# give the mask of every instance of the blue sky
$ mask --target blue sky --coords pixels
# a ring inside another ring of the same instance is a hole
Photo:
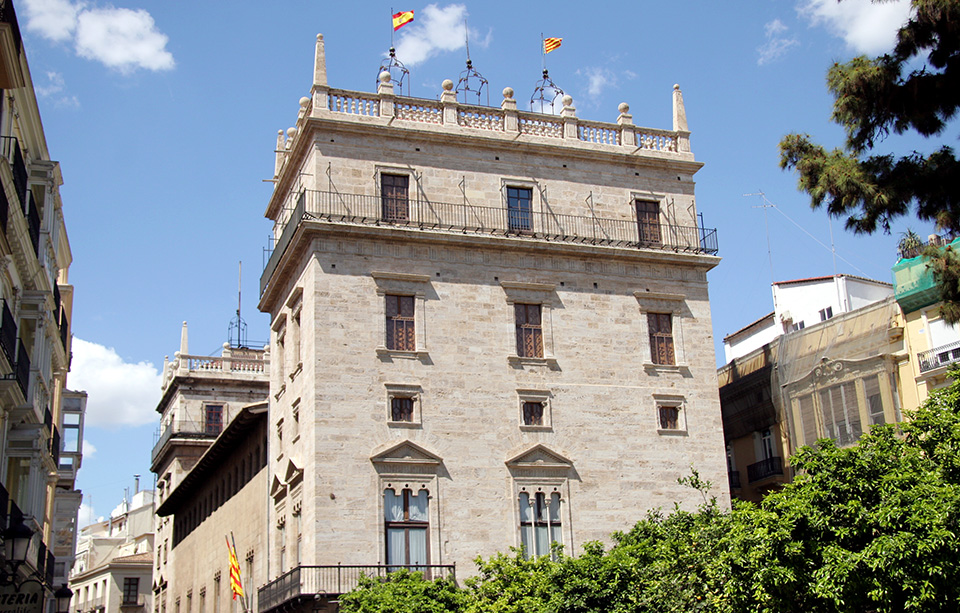
[[[831,100],[825,88],[825,73],[832,62],[887,50],[906,14],[903,2],[874,6],[863,0],[771,0],[737,3],[697,1],[656,2],[400,4],[278,0],[274,2],[20,0],[17,6],[51,155],[62,165],[64,213],[74,257],[69,280],[75,285],[74,360],[68,386],[90,391],[84,458],[78,484],[85,492],[84,520],[111,512],[139,472],[147,486],[162,362],[178,349],[181,321],[189,321],[191,354],[211,354],[220,348],[237,305],[237,267],[243,261],[242,305],[251,340],[267,340],[268,320],[256,311],[258,280],[271,223],[262,216],[270,193],[277,131],[294,124],[300,98],[310,92],[315,34],[325,34],[329,83],[336,88],[373,91],[379,64],[390,44],[390,8],[416,10],[416,19],[397,33],[398,56],[411,68],[411,95],[436,99],[446,78],[456,81],[464,68],[463,19],[468,19],[472,63],[490,82],[490,103],[498,106],[504,86],[514,87],[519,101],[528,100],[541,74],[540,35],[563,37],[563,47],[547,56],[551,77],[573,98],[580,118],[615,122],[619,102],[629,102],[636,125],[670,129],[672,84],[682,86],[695,157],[706,165],[696,176],[697,203],[706,226],[718,228],[721,263],[709,276],[715,336],[722,360],[722,337],[772,310],[770,281],[834,273],[830,223],[823,212],[811,212],[806,197],[796,191],[796,176],[778,169],[777,142],[788,132],[806,132],[829,147],[842,143],[842,130],[829,122]],[[835,219],[836,271],[889,280],[898,235],[907,225],[925,237],[932,229],[911,219],[897,223],[891,236],[854,237]],[[892,137],[880,145],[892,151],[931,144]],[[762,205],[759,190],[776,208],[767,209],[772,272]]]

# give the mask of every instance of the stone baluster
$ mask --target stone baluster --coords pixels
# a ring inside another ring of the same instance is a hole
[[[575,107],[573,105],[573,98],[569,95],[565,94],[562,99],[563,107],[561,111],[561,116],[563,119],[563,138],[567,139],[578,140],[578,136],[577,132],[578,124]]]
[[[673,129],[677,134],[677,152],[690,152],[690,132],[688,126],[683,99],[682,93],[678,84],[675,84],[673,88]]]
[[[442,123],[446,125],[457,125],[457,119],[458,105],[455,92],[453,91],[454,83],[449,79],[445,79],[442,83],[443,91],[440,98],[442,109]]]
[[[379,74],[379,81],[377,91],[380,100],[379,105],[381,117],[392,118],[395,116],[394,100],[394,88],[389,71],[384,71]]]
[[[313,99],[312,115],[317,115],[319,111],[328,109],[328,96],[329,90],[326,72],[324,43],[322,34],[318,34],[316,45],[313,85],[311,92]]]
[[[631,113],[629,115],[629,106],[625,101],[618,106],[619,114],[617,122],[620,127],[620,142],[623,146],[632,148],[636,146],[636,135]]]
[[[231,372],[231,364],[232,352],[229,343],[224,342],[222,346],[221,361],[221,370],[224,372]]]
[[[519,131],[518,115],[517,110],[517,103],[514,97],[514,90],[510,86],[503,89],[503,99],[501,107],[504,112],[504,130],[508,133],[515,133]]]

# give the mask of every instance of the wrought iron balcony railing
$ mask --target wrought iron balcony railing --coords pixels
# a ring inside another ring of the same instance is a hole
[[[6,300],[2,300],[2,323],[0,323],[0,347],[11,365],[15,362],[17,335],[17,329],[16,322]]]
[[[922,373],[960,361],[960,340],[949,344],[943,345],[934,349],[918,353],[917,357],[920,371]]]
[[[261,278],[261,295],[300,223],[307,220],[401,228],[450,233],[507,236],[520,239],[712,254],[718,253],[717,230],[694,226],[679,226],[661,223],[653,233],[648,225],[629,218],[615,219],[559,214],[547,210],[512,212],[506,208],[416,200],[400,201],[393,199],[388,203],[378,196],[304,190],[294,208],[284,212],[278,222],[283,226]]]
[[[32,193],[28,191],[26,202],[24,206],[24,212],[27,220],[30,239],[35,253],[39,258],[40,236],[40,228],[41,224],[39,211]]]
[[[401,569],[422,572],[427,579],[446,577],[455,579],[455,565],[331,565],[329,566],[298,566],[287,572],[258,590],[258,610],[263,613],[302,596],[334,596],[346,593],[357,587],[361,576],[387,578],[390,573]]]
[[[728,471],[729,485],[731,489],[741,489],[740,471]]]
[[[25,398],[28,397],[31,364],[28,353],[21,339],[17,340],[17,359],[15,369],[15,378]]]
[[[771,457],[747,466],[749,484],[772,476],[783,475],[783,459],[780,457]]]
[[[25,203],[28,183],[28,173],[19,143],[18,138],[8,136],[6,137],[0,137],[0,144],[2,144],[2,154],[10,163],[14,181],[14,186],[20,201],[20,206],[26,207]]]
[[[156,443],[154,445],[151,457],[152,462],[155,462],[163,450],[165,446],[173,437],[194,439],[214,439],[219,435],[222,429],[222,423],[218,425],[210,424],[200,421],[195,421],[175,420],[173,423],[169,424],[155,434]]]
[[[5,234],[7,229],[9,214],[9,209],[10,207],[4,186],[0,182],[0,233]]]

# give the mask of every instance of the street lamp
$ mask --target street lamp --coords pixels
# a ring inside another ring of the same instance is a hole
[[[56,613],[68,613],[73,592],[65,583],[53,593],[56,600]]]
[[[0,584],[9,585],[15,582],[18,568],[26,561],[29,546],[34,532],[21,521],[10,526],[3,531],[5,563],[0,570]]]

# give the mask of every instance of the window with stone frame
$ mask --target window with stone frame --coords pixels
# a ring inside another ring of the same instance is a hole
[[[406,221],[409,217],[409,175],[380,173],[382,218],[388,221]]]
[[[425,489],[420,489],[415,493],[412,489],[404,488],[398,493],[392,488],[386,488],[384,492],[384,525],[386,537],[386,560],[388,565],[401,565],[415,567],[429,565],[429,546],[428,542],[429,528],[429,492]]]
[[[524,401],[522,404],[523,420],[523,424],[527,426],[541,426],[545,425],[545,411],[544,402],[540,401]]]
[[[542,310],[540,304],[517,303],[514,305],[515,316],[517,355],[521,357],[528,357],[543,358],[543,350]]]
[[[404,351],[416,351],[415,314],[415,296],[387,294],[385,298],[386,328],[386,346],[387,350]]]
[[[415,398],[408,396],[395,396],[390,399],[391,405],[391,420],[395,422],[412,422],[414,419],[414,408]]]
[[[676,365],[674,346],[672,319],[672,313],[648,312],[647,317],[651,356],[651,361],[658,365]]]
[[[521,491],[518,496],[521,540],[525,556],[529,558],[547,555],[553,555],[552,548],[553,543],[562,544],[562,532],[560,507],[561,497],[558,491],[541,491],[538,487],[537,491]]]
[[[660,203],[654,200],[636,199],[635,206],[637,218],[639,242],[641,246],[659,246],[662,241],[661,236],[660,213]]]
[[[679,425],[680,407],[675,405],[658,405],[659,428],[663,430],[677,430],[681,427]]]
[[[219,435],[223,428],[223,404],[206,404],[204,407],[204,432],[208,435]]]
[[[125,577],[124,580],[122,592],[122,605],[136,605],[139,591],[139,577]]]
[[[525,187],[518,187],[506,186],[507,201],[508,229],[517,232],[528,232],[532,230],[532,189]]]

